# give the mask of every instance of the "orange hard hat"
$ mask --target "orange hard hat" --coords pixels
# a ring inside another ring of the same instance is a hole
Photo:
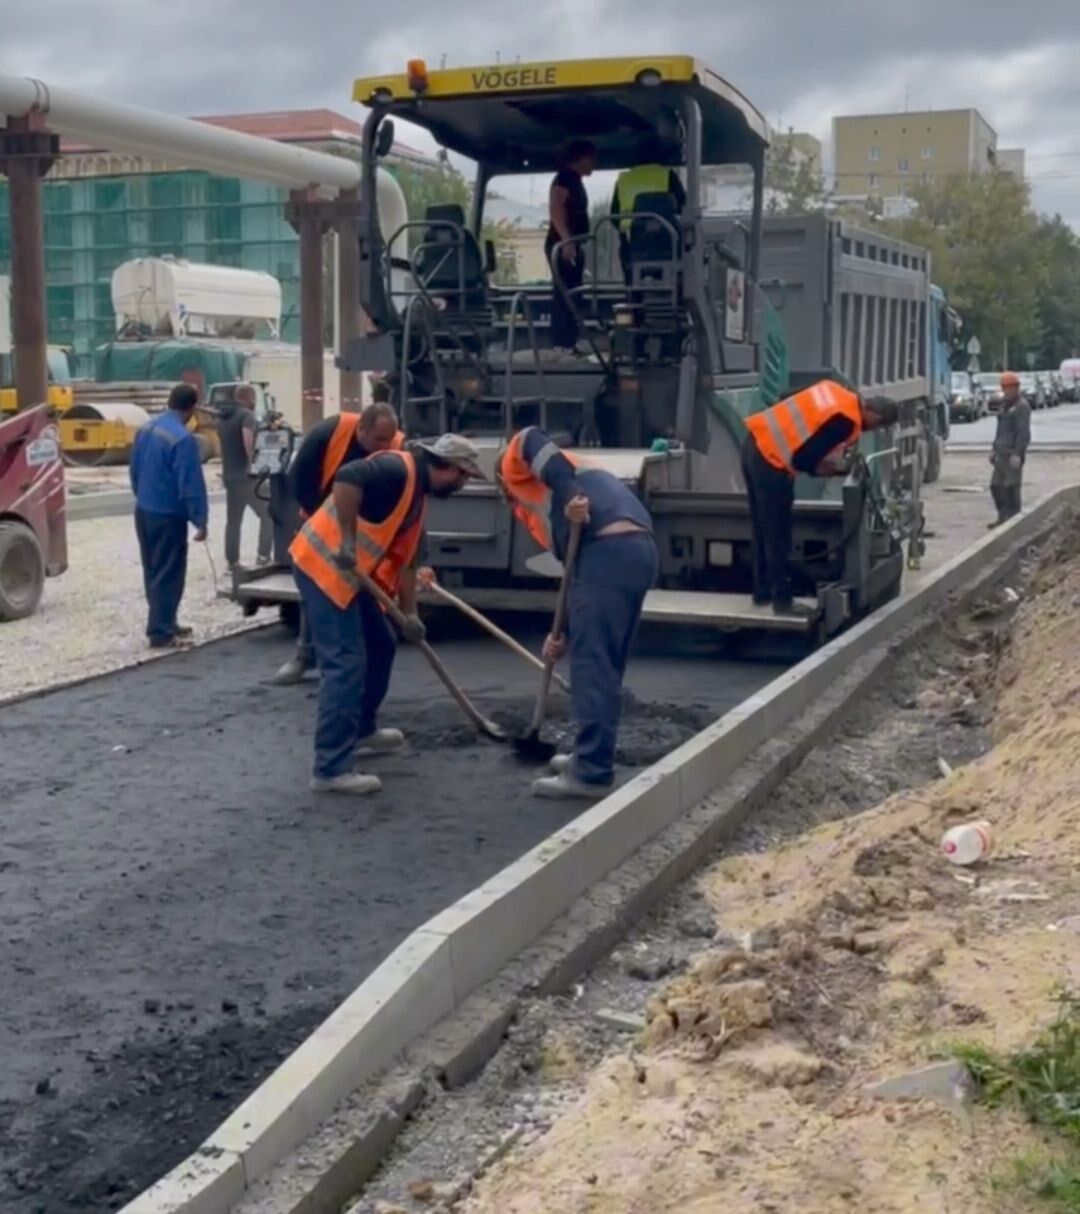
[[[1011,387],[1018,387],[1020,384],[1019,376],[1014,372],[1010,371],[1006,371],[1002,373],[1000,380],[1000,385],[1002,388]]]

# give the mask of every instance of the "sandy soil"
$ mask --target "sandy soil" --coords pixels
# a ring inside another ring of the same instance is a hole
[[[479,1183],[463,1208],[470,1214],[693,1214],[778,1212],[888,1214],[1004,1214],[1029,1208],[1023,1195],[991,1180],[1017,1154],[1041,1146],[1037,1132],[1011,1114],[974,1107],[957,1112],[927,1101],[884,1102],[869,1097],[866,1085],[941,1057],[951,1041],[981,1041],[1006,1049],[1030,1040],[1053,1015],[1055,988],[1080,988],[1080,839],[1075,829],[1080,777],[1080,562],[1073,550],[1061,566],[1035,572],[1017,609],[1006,595],[953,625],[965,660],[951,682],[925,686],[919,695],[954,713],[992,704],[993,749],[945,778],[893,796],[866,812],[822,825],[760,854],[728,855],[699,877],[699,894],[732,938],[704,952],[648,1004],[646,1028],[633,1049],[607,1058],[590,1073],[583,1096],[537,1140],[512,1152]],[[955,870],[940,857],[937,844],[946,826],[977,817],[991,819],[997,840],[991,861],[973,870]]]

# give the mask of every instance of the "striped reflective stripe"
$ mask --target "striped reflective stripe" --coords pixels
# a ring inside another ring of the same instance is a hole
[[[822,383],[819,383],[812,386],[808,391],[810,396],[819,410],[830,412],[833,410],[835,403],[833,395],[829,388]]]
[[[806,442],[811,436],[811,431],[795,398],[785,402],[784,406],[789,420],[793,426],[799,439],[799,445]]]
[[[559,447],[553,442],[548,442],[541,449],[532,460],[530,464],[530,468],[533,473],[538,479],[542,477],[543,470],[553,457],[559,454]]]
[[[303,537],[318,556],[323,559],[338,577],[353,591],[359,590],[361,584],[359,577],[355,571],[342,569],[334,561],[335,554],[320,534],[312,528],[306,525],[302,532]]]
[[[769,430],[771,438],[778,453],[786,466],[791,467],[794,453],[780,426],[778,418],[773,409],[767,409],[761,415]]]

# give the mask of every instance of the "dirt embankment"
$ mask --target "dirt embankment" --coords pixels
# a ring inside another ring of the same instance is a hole
[[[583,1097],[537,1142],[510,1155],[481,1182],[465,1205],[468,1214],[687,1214],[836,1213],[883,1214],[985,1214],[1028,1209],[1028,1197],[1014,1186],[993,1183],[1012,1159],[1045,1146],[1036,1130],[1014,1113],[945,1106],[930,1100],[884,1101],[868,1095],[867,1085],[930,1062],[959,1040],[1007,1050],[1028,1042],[1054,1014],[1056,988],[1080,989],[1080,560],[1072,552],[1032,573],[1015,612],[1009,592],[955,626],[962,656],[954,681],[923,684],[918,706],[979,714],[988,704],[993,745],[986,754],[928,785],[896,794],[864,813],[823,824],[771,851],[727,856],[699,878],[701,892],[731,941],[718,941],[648,1005],[646,1029],[633,1050],[608,1058],[589,1076]],[[950,824],[987,817],[997,837],[992,861],[976,869],[953,869],[939,856],[939,837]]]

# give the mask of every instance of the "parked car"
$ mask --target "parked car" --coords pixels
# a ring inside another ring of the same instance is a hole
[[[1066,399],[1074,403],[1080,403],[1080,358],[1071,358],[1062,361],[1059,372],[1065,384]]]
[[[1048,370],[1039,370],[1034,373],[1042,388],[1046,403],[1046,407],[1053,408],[1062,402],[1059,386],[1055,377],[1056,373]]]
[[[974,375],[967,371],[953,371],[951,375],[950,385],[949,412],[950,421],[977,421],[987,410],[985,390]]]
[[[1000,384],[1001,372],[983,372],[974,377],[976,382],[983,390],[988,413],[993,413],[999,410],[1002,402],[1002,394]]]
[[[1048,403],[1042,382],[1035,372],[1018,372],[1022,394],[1028,402],[1033,411],[1047,408]]]

